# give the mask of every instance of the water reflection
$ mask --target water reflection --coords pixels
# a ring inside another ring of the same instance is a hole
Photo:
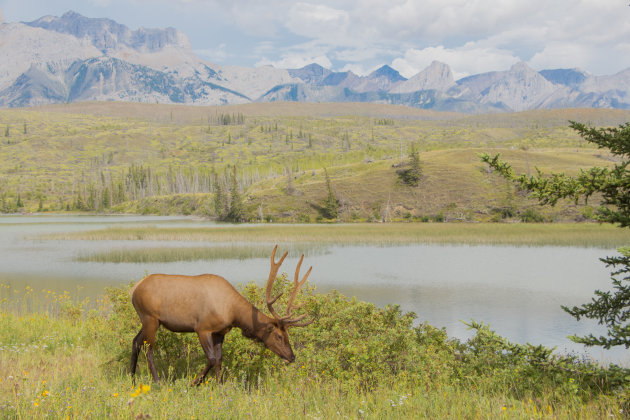
[[[419,321],[446,328],[449,335],[464,339],[471,334],[461,321],[475,320],[487,323],[500,334],[514,341],[557,346],[559,350],[583,352],[583,347],[566,340],[567,335],[603,331],[592,323],[575,320],[561,310],[560,305],[582,304],[590,299],[595,289],[610,289],[609,271],[597,258],[614,254],[614,250],[550,247],[509,247],[433,245],[315,247],[311,253],[301,244],[280,244],[281,249],[291,251],[282,268],[290,273],[302,251],[310,254],[304,264],[314,266],[311,281],[322,293],[335,288],[344,294],[381,305],[399,304],[403,310],[416,312]],[[136,281],[149,272],[184,274],[214,273],[223,275],[236,285],[254,281],[263,285],[269,270],[268,257],[234,260],[145,263],[113,263],[75,262],[77,256],[126,247],[193,247],[218,245],[200,242],[116,241],[62,241],[37,239],[38,234],[103,228],[116,225],[209,226],[209,222],[179,217],[108,216],[96,217],[39,216],[35,217],[0,217],[0,282],[22,290],[27,284],[36,290],[45,289],[94,297],[102,294],[105,287]],[[599,360],[620,362],[630,366],[625,350],[603,351],[596,349],[589,353]]]

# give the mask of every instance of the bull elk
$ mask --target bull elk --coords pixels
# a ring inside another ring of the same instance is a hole
[[[266,303],[272,317],[267,316],[248,301],[223,277],[211,274],[193,276],[156,274],[149,275],[138,282],[130,291],[132,302],[143,326],[132,342],[131,373],[134,380],[138,356],[145,342],[148,346],[146,357],[154,381],[159,381],[154,363],[153,352],[157,329],[161,325],[173,332],[196,332],[207,359],[206,366],[193,383],[197,385],[201,383],[210,369],[214,366],[216,379],[219,380],[222,360],[222,345],[225,335],[234,327],[240,328],[244,336],[263,343],[266,347],[288,362],[293,362],[295,357],[289,341],[287,328],[310,325],[314,320],[301,322],[307,314],[300,315],[292,319],[293,311],[303,305],[293,306],[294,299],[311,272],[312,266],[299,282],[300,268],[304,258],[303,254],[296,267],[293,290],[287,301],[286,316],[280,316],[272,306],[282,294],[272,297],[272,288],[279,269],[288,253],[286,251],[277,263],[275,260],[277,244],[271,255],[271,267],[266,287]]]

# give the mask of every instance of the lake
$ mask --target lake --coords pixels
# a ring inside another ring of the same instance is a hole
[[[585,349],[565,338],[570,334],[604,333],[603,329],[590,321],[576,321],[561,309],[560,305],[576,305],[589,301],[595,289],[608,290],[611,285],[609,270],[597,259],[617,252],[592,248],[443,245],[335,246],[314,244],[307,253],[303,271],[310,265],[314,267],[309,281],[322,293],[336,288],[343,294],[380,305],[399,304],[403,310],[416,312],[419,322],[426,321],[437,327],[445,327],[449,335],[463,339],[472,335],[461,321],[475,320],[487,323],[500,334],[515,342],[556,346],[558,351],[582,354],[600,361],[630,365],[627,350]],[[217,245],[204,242],[115,241],[42,240],[40,234],[100,229],[112,226],[206,227],[220,225],[185,217],[127,216],[39,216],[0,216],[0,283],[19,289],[29,286],[37,290],[68,291],[81,297],[95,297],[102,294],[105,287],[137,281],[148,273],[196,274],[211,273],[222,275],[235,285],[254,281],[263,285],[269,271],[269,257],[242,260],[226,259],[207,261],[155,263],[112,263],[76,262],[77,257],[92,252],[120,249],[168,246],[193,247]],[[298,259],[297,244],[280,244],[280,251],[290,250],[281,270],[292,274]]]

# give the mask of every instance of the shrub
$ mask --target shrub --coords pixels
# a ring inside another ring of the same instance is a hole
[[[544,217],[538,213],[535,209],[531,208],[528,208],[520,214],[520,218],[522,222],[527,223],[541,223],[545,221]]]
[[[465,389],[477,389],[491,395],[507,395],[520,399],[544,397],[548,400],[566,401],[566,397],[586,400],[600,394],[618,394],[622,397],[627,394],[630,370],[612,365],[606,368],[580,360],[576,356],[558,355],[544,346],[515,344],[498,335],[487,326],[473,321],[468,325],[476,334],[464,343],[448,338],[445,331],[426,324],[414,325],[415,314],[402,312],[397,305],[379,308],[372,304],[348,298],[335,291],[317,295],[312,288],[306,288],[298,300],[305,302],[305,311],[317,321],[307,327],[290,329],[289,335],[297,360],[289,366],[262,345],[242,336],[238,328],[227,334],[224,344],[223,376],[251,387],[279,376],[290,381],[297,378],[311,378],[320,381],[333,381],[346,389],[371,389],[384,384],[406,383],[413,387],[460,386]],[[205,359],[196,335],[172,333],[160,327],[156,343],[155,360],[160,376],[170,378],[191,377],[199,373],[205,364]],[[117,348],[114,363],[127,367],[130,358],[131,340],[141,327],[130,301],[127,287],[107,290],[113,309],[108,319],[110,336],[100,341],[112,343]],[[264,308],[264,289],[251,282],[242,289],[243,295],[258,308]],[[273,294],[285,292],[276,305],[280,314],[292,286],[284,274],[275,282]]]

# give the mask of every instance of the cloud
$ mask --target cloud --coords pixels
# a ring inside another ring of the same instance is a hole
[[[462,47],[453,49],[446,48],[443,46],[425,48],[421,50],[415,49],[409,49],[405,52],[403,57],[395,59],[392,63],[392,67],[399,71],[402,75],[408,78],[413,76],[430,65],[432,61],[436,60],[448,64],[452,69],[455,79],[461,78],[472,74],[476,74],[490,71],[507,69],[512,65],[521,60],[512,53],[511,51],[477,46],[473,42]]]
[[[324,55],[314,56],[308,55],[304,55],[297,53],[292,54],[284,54],[281,58],[276,60],[268,59],[264,57],[255,64],[256,67],[260,66],[271,65],[276,68],[295,69],[300,68],[312,63],[316,63],[326,68],[331,68],[332,64],[328,57]]]
[[[90,3],[98,7],[106,7],[111,5],[112,1],[113,0],[89,0]]]
[[[2,11],[2,9],[0,9],[0,24],[4,23],[4,19]]]
[[[346,34],[349,22],[349,16],[348,12],[330,7],[321,4],[299,3],[294,4],[288,11],[287,18],[285,25],[292,33],[311,39],[316,39],[322,42],[333,42],[346,38]]]
[[[195,49],[194,52],[196,54],[211,61],[221,63],[225,62],[230,55],[227,50],[227,46],[225,43],[221,43],[220,45],[215,48],[199,49]]]

